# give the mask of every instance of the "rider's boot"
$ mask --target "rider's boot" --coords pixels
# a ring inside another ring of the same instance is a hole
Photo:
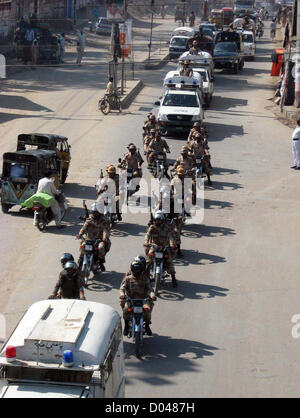
[[[211,175],[207,174],[208,181],[208,185],[212,185],[212,180],[211,182],[210,176]]]
[[[81,270],[83,261],[83,257],[81,255],[78,259],[78,262],[77,262],[79,270]]]
[[[177,287],[178,285],[177,281],[175,277],[175,273],[172,273],[171,277],[172,275],[172,283],[173,287]]]
[[[99,266],[101,271],[104,272],[106,271],[104,264],[105,263],[105,259],[101,259],[100,257],[99,262]]]
[[[146,333],[148,336],[152,336],[152,331],[150,327],[150,322],[146,322],[145,325],[145,329]]]
[[[179,258],[183,258],[183,254],[181,250],[180,245],[178,245],[177,255]]]
[[[129,322],[130,321],[126,320],[124,322],[124,327],[123,334],[124,336],[128,336],[129,328]]]

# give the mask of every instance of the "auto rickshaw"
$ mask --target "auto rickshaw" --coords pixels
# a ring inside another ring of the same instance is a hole
[[[3,212],[7,213],[10,208],[16,205],[20,205],[26,200],[36,193],[39,180],[44,177],[47,172],[51,171],[58,173],[58,162],[56,152],[52,150],[29,150],[3,153],[3,169],[1,177],[1,207]],[[60,185],[59,177],[57,173],[55,177],[55,185],[58,189]]]
[[[209,19],[210,23],[214,24],[218,29],[222,28],[223,26],[223,20],[222,9],[212,9],[211,12]]]
[[[36,149],[55,150],[59,161],[59,173],[60,183],[65,183],[67,177],[71,159],[70,150],[71,146],[68,142],[68,138],[63,136],[52,134],[28,133],[30,134],[20,134],[18,137],[17,147],[17,151],[26,150],[28,145]]]

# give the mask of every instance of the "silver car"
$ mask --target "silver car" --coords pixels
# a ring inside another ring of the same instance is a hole
[[[112,27],[112,23],[109,21],[104,17],[100,17],[96,25],[96,33],[98,34],[107,35],[111,35]]]

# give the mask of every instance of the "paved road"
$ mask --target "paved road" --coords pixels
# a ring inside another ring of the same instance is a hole
[[[131,342],[125,340],[127,397],[187,397],[298,396],[298,341],[291,337],[291,317],[298,312],[298,295],[299,213],[298,172],[291,170],[291,130],[275,119],[268,100],[272,93],[269,87],[270,45],[265,39],[258,44],[259,56],[255,62],[247,62],[243,71],[236,76],[221,71],[216,75],[215,96],[206,116],[214,171],[213,186],[205,189],[205,216],[202,224],[186,226],[183,236],[184,259],[175,266],[180,284],[177,290],[166,288],[156,304],[153,313],[153,337],[145,339],[145,355],[143,360],[136,360]],[[10,215],[0,214],[1,238],[0,307],[7,320],[7,332],[11,331],[28,305],[49,295],[59,272],[59,255],[66,250],[78,255],[78,242],[74,238],[80,227],[78,222],[83,198],[91,203],[95,197],[94,186],[101,168],[117,160],[130,141],[141,145],[140,131],[146,113],[160,94],[163,75],[175,65],[171,63],[163,69],[140,74],[147,85],[129,110],[121,114],[111,114],[106,117],[98,113],[96,103],[104,82],[88,67],[72,69],[63,67],[46,73],[37,69],[34,82],[29,72],[18,75],[16,81],[3,83],[0,120],[1,152],[14,149],[17,134],[30,131],[53,132],[69,136],[72,147],[72,164],[65,190],[71,209],[67,217],[68,228],[58,232],[53,225],[43,235],[34,228],[30,217],[21,216],[14,209]],[[118,289],[123,275],[133,257],[141,252],[148,215],[126,214],[113,233],[112,248],[107,258],[107,272],[95,280],[86,293],[88,299],[107,303],[118,309]],[[175,160],[184,141],[179,138],[167,138],[172,148],[171,158]],[[146,178],[150,178],[145,168]]]

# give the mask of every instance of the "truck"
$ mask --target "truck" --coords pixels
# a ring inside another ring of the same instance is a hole
[[[119,314],[111,307],[105,304],[87,301],[68,299],[55,299],[36,302],[30,306],[3,347],[0,356],[0,380],[2,388],[0,398],[121,398],[125,396],[125,388],[123,344],[121,321]]]
[[[256,7],[255,2],[255,0],[235,0],[234,7],[234,13],[237,14],[238,14],[239,11],[244,10],[248,10],[249,14],[250,13],[254,12]]]

